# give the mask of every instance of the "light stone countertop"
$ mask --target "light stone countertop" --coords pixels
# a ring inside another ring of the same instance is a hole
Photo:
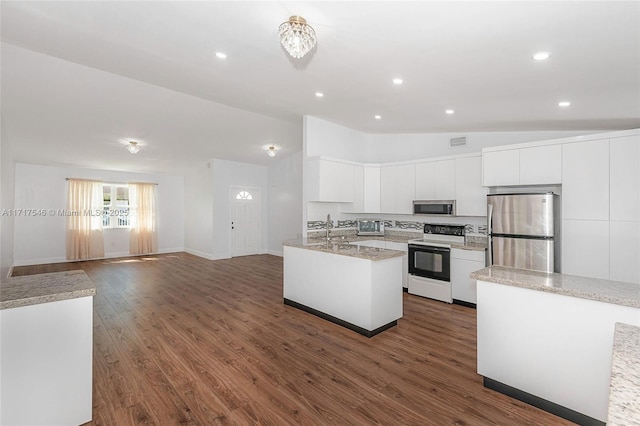
[[[371,247],[360,246],[356,244],[349,244],[358,241],[337,239],[329,241],[322,239],[299,239],[297,240],[289,240],[282,243],[285,246],[293,247],[352,257],[368,260],[376,261],[398,257],[401,257],[407,254],[407,252],[394,250]],[[365,238],[358,240],[363,241],[372,240],[372,238]]]
[[[640,327],[616,322],[613,349],[607,426],[621,426],[640,425]]]
[[[21,276],[3,279],[0,283],[0,310],[58,301],[96,295],[96,286],[83,270],[70,271]]]
[[[420,239],[424,236],[422,232],[411,232],[393,231],[385,232],[385,236],[359,236],[351,232],[338,231],[330,235],[331,242],[353,242],[378,240],[403,243],[407,243],[411,240],[416,239]],[[479,251],[485,251],[487,248],[486,238],[479,238],[475,237],[470,241],[463,244],[451,244],[451,248]],[[311,232],[308,241],[326,241],[324,232]]]
[[[474,272],[469,275],[473,279],[494,283],[570,296],[637,308],[640,308],[640,285],[636,284],[556,273],[549,274],[541,272],[497,266],[491,266]]]

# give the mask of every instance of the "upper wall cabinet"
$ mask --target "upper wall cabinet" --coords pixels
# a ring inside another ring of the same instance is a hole
[[[306,172],[308,201],[329,202],[354,202],[354,170],[356,166],[352,164],[336,161],[318,158],[309,158],[306,164],[307,168]]]
[[[412,214],[412,205],[415,195],[415,164],[404,164],[406,165],[381,166],[380,185],[381,211],[383,213],[408,214]]]
[[[342,206],[341,211],[353,213],[380,213],[380,165],[366,165],[362,166],[358,165],[354,165],[354,193],[353,202]]]
[[[486,200],[487,188],[482,186],[482,159],[480,155],[456,159],[455,189],[456,197],[456,216],[486,216]]]
[[[453,200],[456,196],[455,178],[456,170],[456,162],[453,158],[452,160],[433,161],[420,163],[415,164],[415,200]]]
[[[562,168],[563,172],[562,207],[562,219],[585,220],[609,220],[609,139],[567,143],[562,146],[563,152]]]
[[[530,147],[483,152],[483,186],[497,186],[538,185],[562,183],[562,148],[559,144]]]
[[[483,152],[482,157],[483,181],[483,185],[487,187],[494,186],[498,186],[519,185],[519,149],[512,149],[510,150],[503,150],[499,151]]]
[[[640,221],[640,135],[635,135],[619,138],[613,138],[609,140],[610,148],[610,220],[615,221]]]

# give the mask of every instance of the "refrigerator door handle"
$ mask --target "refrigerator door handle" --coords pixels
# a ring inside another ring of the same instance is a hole
[[[487,243],[488,241],[487,254],[487,266],[493,266],[493,258],[492,253],[493,255],[492,244],[492,225],[493,205],[489,203],[487,205],[487,234],[488,238]]]

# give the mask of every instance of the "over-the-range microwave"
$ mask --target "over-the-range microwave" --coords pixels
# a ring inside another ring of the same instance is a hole
[[[456,200],[414,200],[413,203],[413,214],[439,215],[454,216],[456,215]]]

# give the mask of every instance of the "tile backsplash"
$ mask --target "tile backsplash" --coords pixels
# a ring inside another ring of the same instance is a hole
[[[414,231],[422,231],[426,222],[393,220],[384,220],[385,229],[398,231],[399,230]],[[465,224],[465,234],[487,234],[487,225]],[[338,220],[333,222],[333,229],[350,229],[356,227],[356,220]],[[322,230],[326,229],[326,221],[307,221],[307,230]]]

